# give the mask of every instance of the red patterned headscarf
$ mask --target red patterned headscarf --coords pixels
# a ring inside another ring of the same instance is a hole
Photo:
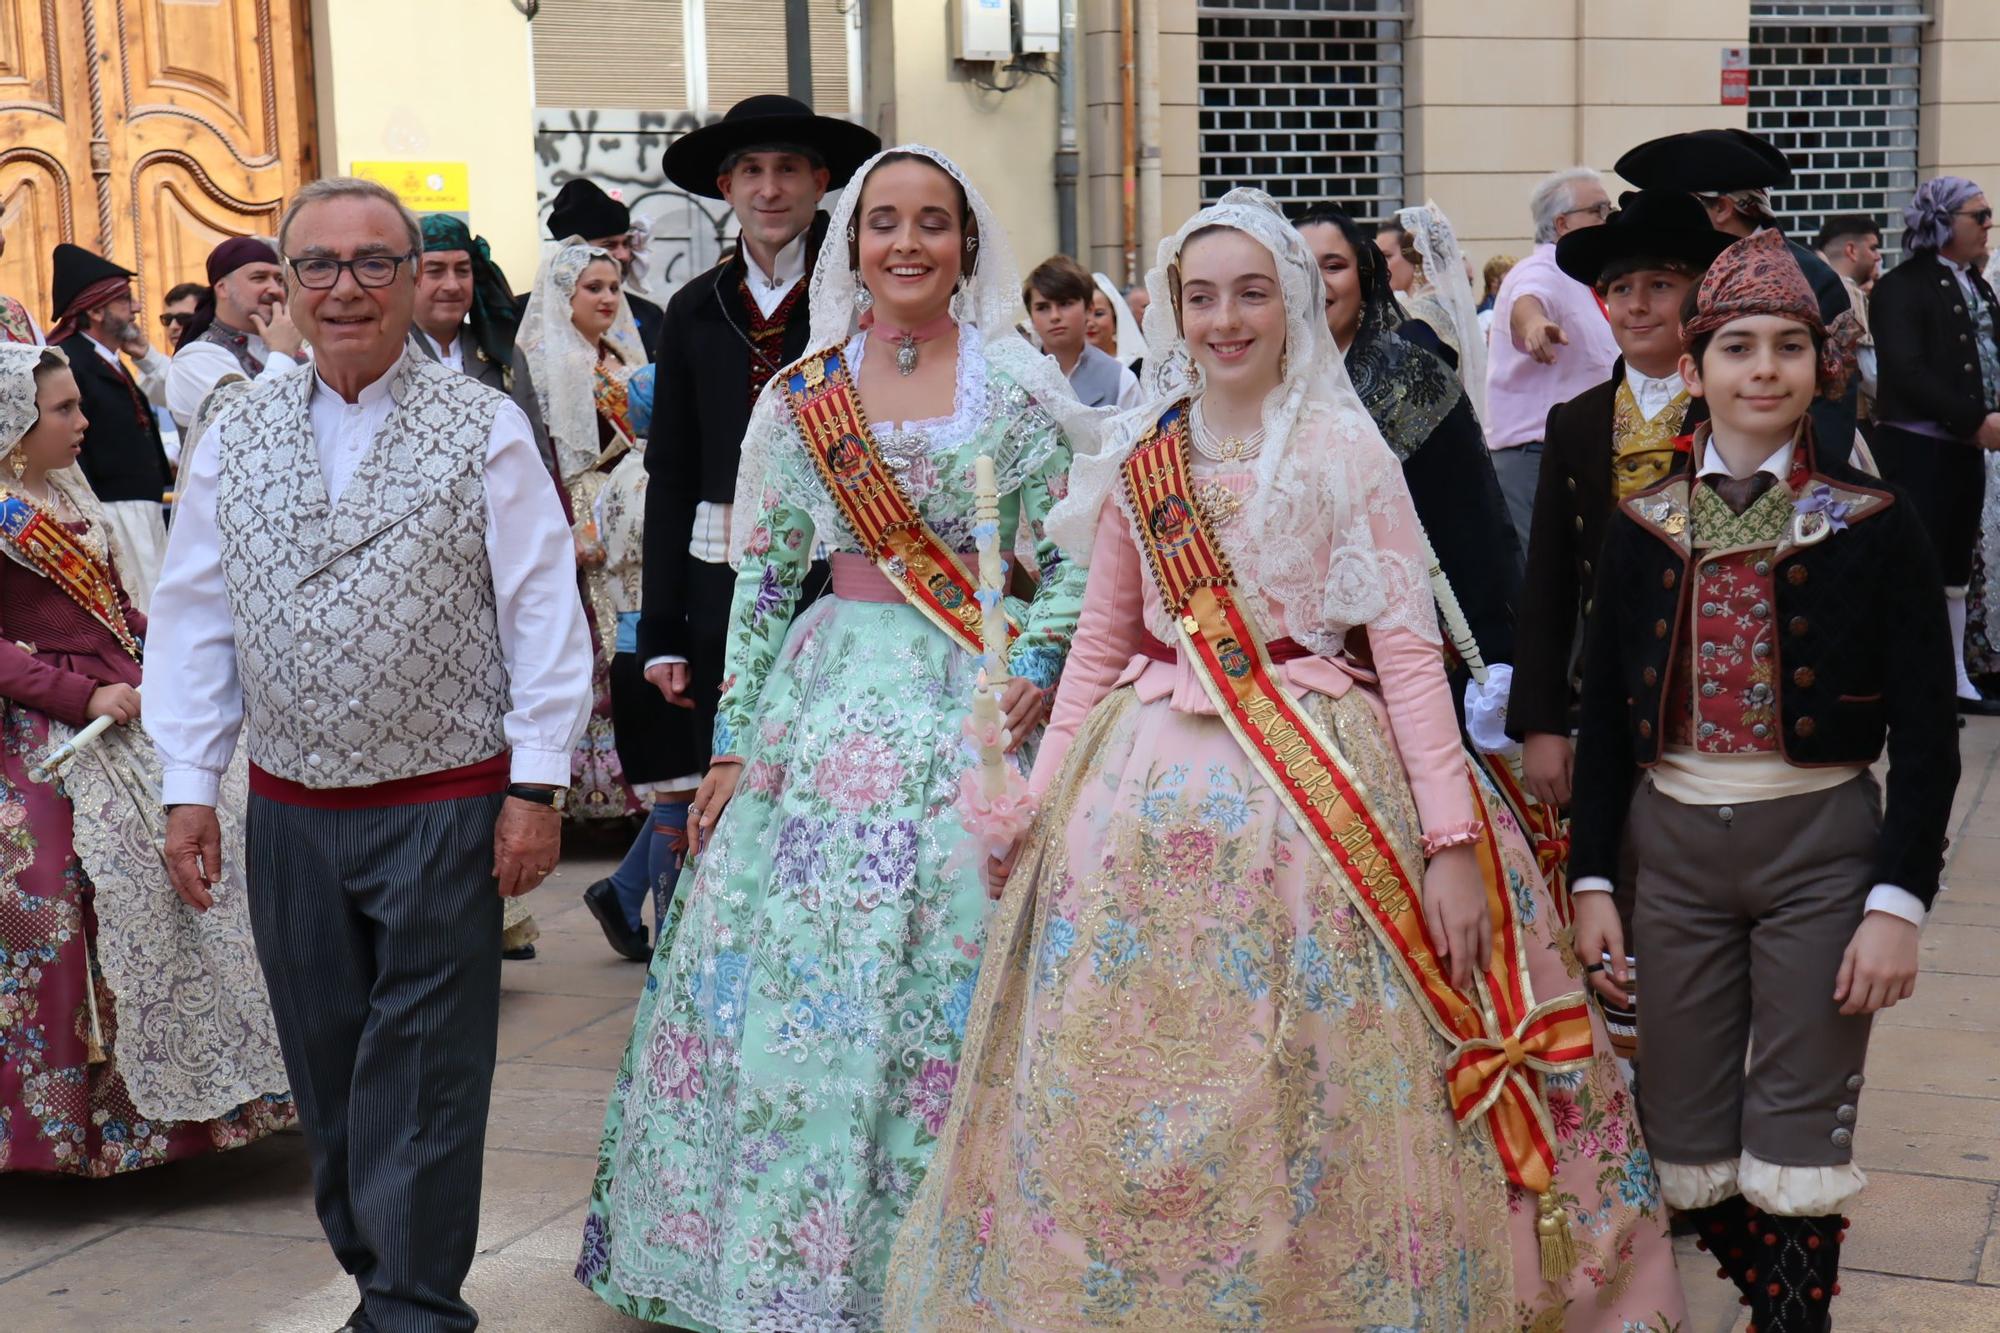
[[[1843,312],[1829,327],[1822,318],[1818,300],[1782,234],[1766,228],[1729,246],[1709,267],[1696,293],[1696,314],[1682,325],[1683,346],[1689,346],[1701,335],[1711,333],[1736,320],[1758,315],[1797,320],[1822,337],[1819,378],[1822,395],[1839,398],[1854,367],[1853,350],[1861,330],[1853,311]]]

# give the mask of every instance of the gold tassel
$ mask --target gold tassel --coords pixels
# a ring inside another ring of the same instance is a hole
[[[104,1047],[96,991],[96,977],[86,972],[86,1000],[89,1023],[86,1043],[88,1064],[95,1065],[106,1063],[108,1058]]]
[[[1537,1226],[1540,1245],[1541,1270],[1544,1281],[1558,1285],[1567,1278],[1579,1262],[1577,1246],[1568,1217],[1554,1196],[1552,1183],[1550,1190],[1539,1196]]]
[[[1543,1310],[1528,1327],[1526,1333],[1564,1333],[1566,1319],[1564,1307],[1554,1306]]]

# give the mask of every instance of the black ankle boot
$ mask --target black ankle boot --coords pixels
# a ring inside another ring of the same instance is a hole
[[[1760,1218],[1760,1273],[1751,1291],[1752,1327],[1758,1333],[1827,1333],[1831,1326],[1829,1304],[1839,1289],[1837,1281],[1839,1255],[1848,1220],[1838,1214],[1806,1217],[1763,1214]]]
[[[1695,1225],[1696,1246],[1709,1254],[1718,1262],[1717,1276],[1733,1282],[1742,1294],[1744,1303],[1749,1304],[1753,1286],[1758,1276],[1756,1268],[1762,1246],[1756,1231],[1758,1211],[1738,1193],[1707,1207],[1685,1210],[1681,1213]]]

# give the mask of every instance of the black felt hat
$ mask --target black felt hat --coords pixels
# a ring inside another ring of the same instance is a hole
[[[830,173],[830,188],[840,188],[867,159],[881,150],[880,138],[866,128],[847,121],[815,114],[806,104],[788,96],[771,94],[750,97],[732,106],[719,121],[684,134],[667,148],[663,161],[664,173],[672,183],[695,196],[722,198],[717,182],[723,164],[732,153],[765,144],[796,145],[818,152]]]
[[[1741,190],[1774,188],[1788,183],[1793,173],[1786,155],[1766,140],[1741,129],[1707,129],[1659,137],[1628,150],[1613,167],[1619,176],[1645,191],[1675,190],[1691,193],[1718,194]]]
[[[73,244],[61,243],[54,248],[52,268],[52,296],[54,318],[59,321],[79,295],[94,284],[109,278],[133,279],[133,273],[95,253]]]
[[[631,230],[630,211],[626,205],[612,198],[591,180],[575,177],[564,184],[554,199],[548,221],[551,239],[562,240],[574,236],[588,241],[621,235]]]
[[[1607,266],[1617,261],[1639,258],[1681,262],[1702,271],[1737,238],[1713,229],[1705,210],[1689,192],[1675,189],[1627,192],[1619,199],[1619,208],[1601,225],[1570,231],[1556,243],[1556,262],[1563,272],[1577,281],[1593,287]]]

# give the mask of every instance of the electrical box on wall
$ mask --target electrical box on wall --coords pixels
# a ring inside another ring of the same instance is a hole
[[[1056,54],[1060,49],[1061,0],[1018,0],[1020,15],[1020,51],[1025,54],[1030,53]]]
[[[954,60],[971,62],[1008,62],[1014,57],[1012,7],[1008,0],[951,0],[951,22]]]

